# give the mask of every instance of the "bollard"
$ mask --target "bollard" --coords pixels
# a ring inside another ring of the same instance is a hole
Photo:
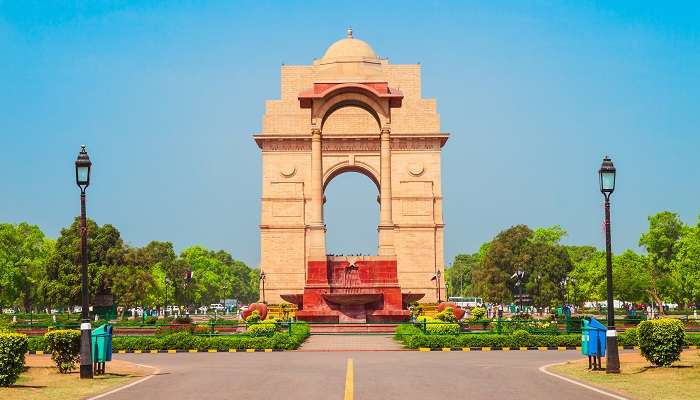
[[[17,317],[15,316],[13,316],[12,321],[13,324],[16,324],[17,322]]]
[[[52,320],[55,325],[56,322],[56,316],[54,313],[52,316]]]
[[[94,316],[94,320],[96,323],[99,319],[99,318],[98,314],[95,314]]]

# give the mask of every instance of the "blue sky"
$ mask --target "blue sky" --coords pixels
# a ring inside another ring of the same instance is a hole
[[[344,33],[348,25],[380,55],[395,63],[422,63],[424,97],[436,97],[444,131],[452,135],[443,151],[443,188],[446,228],[445,257],[448,262],[459,252],[472,252],[504,228],[523,222],[533,227],[560,224],[570,233],[565,243],[602,245],[602,197],[598,191],[596,172],[604,155],[610,154],[618,169],[618,188],[613,197],[613,249],[637,248],[638,237],[647,227],[647,216],[662,210],[677,211],[685,222],[694,224],[700,211],[700,2],[577,1],[487,2],[396,2],[64,1],[0,1],[0,222],[34,222],[53,238],[80,211],[72,164],[81,144],[87,144],[95,166],[88,201],[88,214],[100,223],[114,223],[130,245],[142,245],[153,239],[173,241],[178,249],[197,244],[226,251],[256,267],[257,263],[261,156],[250,135],[260,130],[265,99],[278,98],[280,64],[308,64]],[[364,176],[345,173],[328,185],[326,214],[329,252],[374,253],[378,215],[375,186]]]

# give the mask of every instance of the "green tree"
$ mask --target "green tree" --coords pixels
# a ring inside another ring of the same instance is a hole
[[[446,270],[447,280],[451,289],[451,293],[455,294],[458,296],[467,296],[473,294],[471,289],[472,281],[472,271],[480,262],[480,258],[478,253],[473,254],[458,254],[453,261],[451,266]]]
[[[251,302],[258,299],[258,275],[241,261],[236,260],[228,253],[222,250],[214,252],[200,246],[193,246],[182,251],[180,258],[186,270],[193,271],[193,278],[189,286],[190,300],[192,304],[206,304],[213,303],[232,296],[242,302]]]
[[[550,227],[543,227],[535,229],[532,236],[532,242],[537,243],[541,243],[551,245],[558,245],[562,239],[569,233],[559,225],[555,225]]]
[[[700,298],[700,217],[697,225],[693,227],[685,227],[679,240],[675,245],[674,252],[674,258],[671,262],[670,272],[668,277],[673,300],[683,308],[690,303],[697,303]]]
[[[534,237],[533,240],[525,249],[526,265],[526,285],[527,293],[530,293],[533,305],[540,307],[563,303],[565,295],[563,283],[567,275],[572,269],[572,263],[565,248],[556,242],[536,241]]]
[[[647,300],[650,283],[650,278],[648,266],[648,260],[646,256],[637,254],[629,249],[620,255],[614,257],[613,266],[614,297],[620,301],[629,302],[643,302]]]
[[[512,298],[512,294],[516,289],[515,282],[510,278],[518,268],[526,269],[527,259],[525,251],[532,238],[532,230],[524,225],[516,225],[499,233],[489,245],[482,262],[473,269],[472,285],[476,293],[487,301],[498,303],[509,302]]]
[[[685,226],[676,213],[665,211],[649,217],[649,228],[647,232],[642,235],[639,241],[639,245],[644,247],[648,254],[649,260],[648,267],[650,278],[650,284],[649,293],[652,298],[659,307],[659,312],[663,315],[663,301],[664,297],[668,298],[670,294],[672,285],[670,281],[671,264],[675,258],[677,250],[677,244],[685,228]]]
[[[155,277],[152,271],[152,261],[145,250],[141,248],[129,248],[125,255],[123,265],[114,266],[111,270],[111,292],[115,296],[117,304],[123,306],[122,313],[122,318],[125,311],[133,306],[138,306],[145,305],[146,301],[151,293],[156,289]]]
[[[80,221],[77,217],[70,227],[62,229],[59,237],[56,242],[55,250],[48,261],[46,271],[47,279],[43,281],[41,289],[48,306],[69,306],[80,303],[81,282],[80,263]],[[107,224],[100,226],[89,218],[87,222],[88,240],[88,259],[89,289],[91,294],[109,294],[112,273],[111,269],[123,265],[127,249],[122,240],[119,232],[114,226]]]
[[[177,285],[181,285],[179,291],[184,293],[185,283],[185,278],[180,270],[184,270],[182,263],[178,261],[174,248],[173,243],[169,242],[152,241],[143,248],[154,282],[154,288],[146,295],[145,303],[154,307],[165,304],[166,284],[166,276],[171,282],[167,284],[168,294],[168,302],[172,303],[175,299],[173,288]]]
[[[17,225],[9,224],[0,224],[0,306],[10,306],[20,305],[27,313],[40,299],[39,283],[45,278],[46,263],[53,251],[53,241],[46,238],[38,226],[32,225],[24,222]]]
[[[579,305],[586,301],[599,301],[605,299],[605,287],[606,281],[605,268],[605,253],[592,246],[566,246],[567,251],[574,267],[568,276],[569,280],[567,284],[568,295],[571,302]]]

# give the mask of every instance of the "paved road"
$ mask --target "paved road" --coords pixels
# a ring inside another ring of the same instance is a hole
[[[354,359],[354,399],[399,399],[403,400],[454,399],[568,399],[590,400],[610,398],[541,373],[537,368],[543,365],[581,357],[576,351],[558,352],[554,351],[468,352],[407,352],[308,352],[136,354],[114,355],[117,358],[158,367],[161,371],[158,375],[144,382],[103,398],[111,400],[158,399],[202,399],[207,400],[230,399],[324,399],[344,399],[348,358]]]

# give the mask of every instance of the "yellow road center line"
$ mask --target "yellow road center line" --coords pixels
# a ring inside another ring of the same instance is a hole
[[[346,373],[345,389],[344,396],[344,400],[353,400],[354,396],[354,379],[353,362],[353,358],[348,358],[347,362]]]

